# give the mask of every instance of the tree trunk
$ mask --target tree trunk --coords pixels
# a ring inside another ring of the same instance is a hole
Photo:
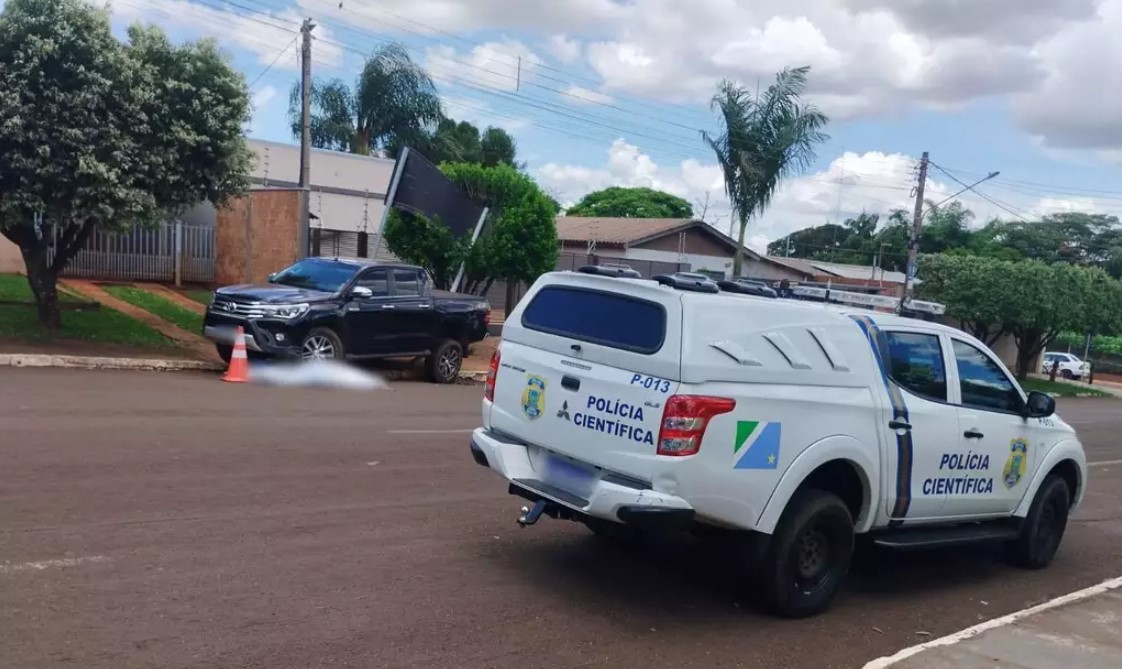
[[[1017,346],[1016,368],[1015,373],[1019,381],[1024,381],[1032,369],[1032,363],[1049,341],[1047,333],[1039,331],[1030,331],[1019,335],[1014,334],[1014,340]]]
[[[505,289],[504,312],[508,313],[514,309],[517,299],[517,291],[518,279],[507,279]]]
[[[734,280],[741,277],[744,252],[744,241],[747,223],[747,218],[740,220],[738,236],[738,242],[734,257],[733,274],[732,279]]]
[[[40,323],[48,329],[57,330],[63,326],[58,302],[57,283],[58,276],[68,263],[84,246],[94,229],[94,222],[87,222],[62,227],[63,233],[55,239],[55,258],[48,264],[48,247],[54,231],[50,225],[43,225],[38,230],[32,225],[14,225],[4,229],[3,234],[19,247],[25,264],[29,286],[35,298]]]
[[[27,273],[28,282],[35,299],[40,323],[48,329],[55,330],[62,328],[61,314],[58,303],[57,288],[57,273],[52,270],[47,262],[47,246],[45,237],[41,240],[35,240],[27,245],[21,244],[21,252],[23,256]]]

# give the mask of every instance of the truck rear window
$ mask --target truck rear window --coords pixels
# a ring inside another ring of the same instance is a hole
[[[550,286],[542,289],[534,297],[522,315],[522,325],[530,329],[606,346],[647,354],[655,353],[662,347],[666,328],[666,311],[661,305],[625,295],[564,286]]]

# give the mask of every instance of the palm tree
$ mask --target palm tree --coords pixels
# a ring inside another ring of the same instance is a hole
[[[325,83],[313,82],[312,95],[311,142],[313,146],[367,155],[377,151],[414,142],[424,134],[427,128],[439,122],[443,117],[440,99],[430,75],[412,60],[403,45],[392,43],[379,48],[368,58],[353,88],[337,78]],[[300,136],[300,85],[297,81],[290,96],[289,114],[294,135]]]
[[[781,180],[794,172],[807,168],[815,157],[815,146],[829,138],[821,130],[829,119],[814,106],[802,102],[810,66],[792,69],[788,68],[778,74],[775,81],[762,95],[749,93],[745,88],[727,80],[721,82],[711,102],[711,109],[719,113],[724,127],[722,135],[715,137],[704,131],[701,136],[714,152],[723,174],[726,192],[739,227],[738,246],[734,260],[734,276],[741,276],[745,232],[750,218],[763,212],[767,207]]]

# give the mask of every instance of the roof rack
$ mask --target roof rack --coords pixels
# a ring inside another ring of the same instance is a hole
[[[791,293],[798,298],[871,308],[883,308],[897,311],[901,300],[890,296],[869,294],[805,286],[791,287]],[[943,315],[946,310],[945,305],[936,302],[908,299],[904,305],[904,310],[920,314],[931,315]]]
[[[629,266],[620,264],[602,264],[598,265],[589,265],[580,267],[577,271],[582,273],[617,278],[642,278],[641,274]]]
[[[717,283],[705,275],[686,272],[679,272],[672,274],[665,274],[652,277],[657,283],[680,290],[708,293],[719,293],[720,289]]]
[[[741,294],[751,295],[773,299],[778,297],[777,292],[773,289],[760,282],[741,279],[735,280],[724,280],[717,282],[719,287],[722,291]]]

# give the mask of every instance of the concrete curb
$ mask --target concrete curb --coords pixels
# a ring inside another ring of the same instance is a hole
[[[226,366],[220,364],[195,360],[121,358],[42,354],[0,354],[0,367],[61,368],[156,371],[223,371]],[[460,383],[482,383],[486,381],[487,371],[460,371],[459,378]],[[392,380],[408,380],[410,370],[380,370],[379,373]]]
[[[42,354],[0,354],[0,367],[11,367],[101,369],[137,370],[158,371],[221,371],[224,367],[216,363],[194,360],[122,358]]]

